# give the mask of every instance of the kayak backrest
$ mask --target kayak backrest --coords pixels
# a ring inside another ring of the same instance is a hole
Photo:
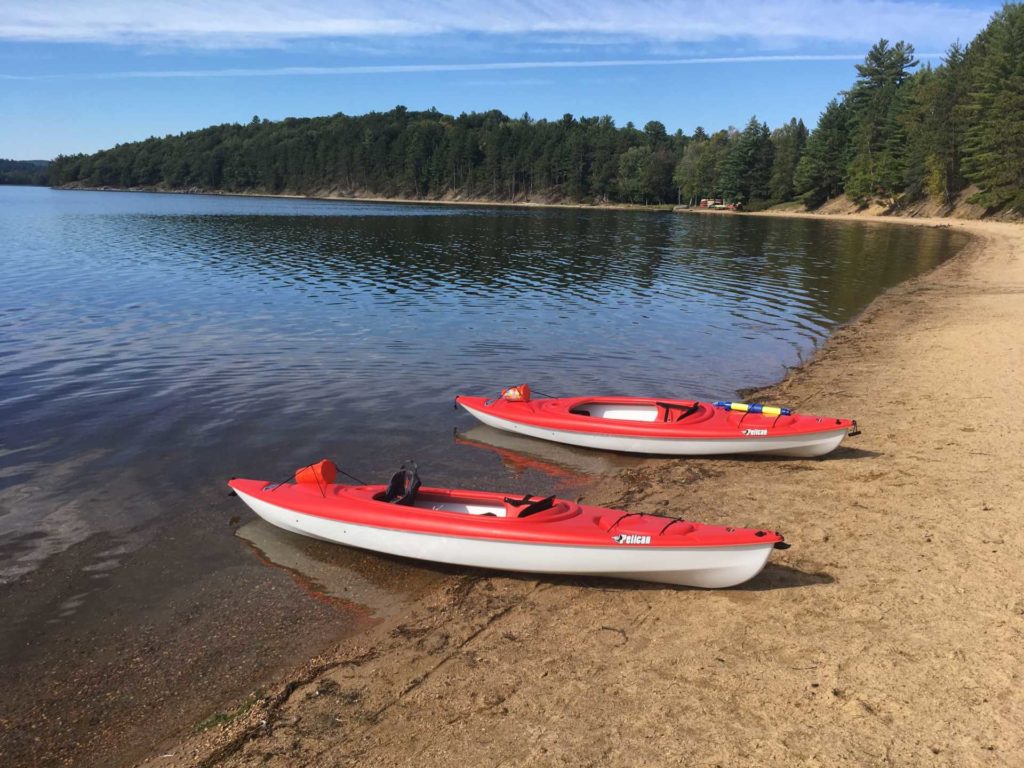
[[[392,477],[385,492],[383,500],[388,503],[406,506],[413,506],[421,484],[416,463],[412,461],[406,461],[402,466]]]
[[[667,423],[680,422],[702,411],[703,407],[701,403],[696,401],[688,405],[684,403],[672,403],[659,401],[655,403],[661,410],[660,420]]]

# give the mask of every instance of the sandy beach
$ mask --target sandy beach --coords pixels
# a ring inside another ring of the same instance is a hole
[[[754,397],[814,412],[857,418],[864,433],[824,460],[651,460],[591,490],[585,500],[644,512],[667,511],[702,521],[777,528],[794,545],[745,587],[717,592],[620,583],[477,573],[453,575],[409,613],[304,664],[274,689],[226,716],[224,723],[159,750],[148,766],[509,766],[515,765],[862,766],[1009,766],[1024,763],[1020,734],[1024,729],[1024,611],[1022,433],[1008,416],[1024,394],[1024,226],[948,219],[902,219],[894,225],[957,227],[974,237],[964,252],[938,269],[890,290],[825,345],[810,363]],[[859,227],[894,221],[852,216]]]

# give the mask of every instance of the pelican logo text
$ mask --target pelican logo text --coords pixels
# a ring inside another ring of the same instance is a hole
[[[650,544],[651,539],[650,535],[624,534],[620,534],[613,537],[613,541],[619,544]]]
[[[768,429],[759,429],[749,428],[743,430],[743,434],[749,436],[764,436],[768,434]]]

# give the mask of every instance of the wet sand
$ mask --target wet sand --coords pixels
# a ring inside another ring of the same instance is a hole
[[[127,766],[150,755],[164,741],[175,741],[220,719],[223,707],[235,711],[304,659],[403,610],[445,575],[421,564],[397,562],[287,534],[258,521],[243,523],[221,484],[210,481],[185,504],[167,488],[155,495],[176,510],[163,525],[145,526],[118,536],[99,533],[44,561],[34,572],[0,587],[0,651],[3,698],[0,702],[0,766]],[[107,488],[78,488],[85,504],[160,504],[110,483]]]
[[[952,261],[885,294],[831,339],[809,364],[754,397],[816,412],[857,418],[865,432],[823,460],[648,460],[587,493],[587,501],[647,512],[666,511],[709,522],[778,528],[792,544],[757,579],[740,588],[714,592],[624,583],[472,573],[451,575],[411,610],[307,663],[238,715],[149,759],[150,766],[677,765],[704,766],[1020,765],[1024,710],[1024,533],[1019,522],[1024,496],[1020,472],[1024,441],[1012,410],[1024,395],[1024,226],[1001,223],[900,219],[902,225],[957,227],[974,236],[970,245]]]

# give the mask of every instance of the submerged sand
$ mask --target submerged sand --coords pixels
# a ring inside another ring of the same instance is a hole
[[[312,662],[229,721],[153,756],[152,766],[470,766],[555,765],[818,766],[917,765],[983,766],[1024,765],[1024,524],[1024,427],[1016,414],[1024,397],[1024,227],[990,222],[916,219],[912,224],[955,227],[975,236],[965,252],[933,272],[905,283],[876,300],[859,320],[837,333],[809,364],[755,397],[815,412],[858,418],[864,433],[824,460],[651,460],[591,491],[586,501],[649,512],[668,511],[704,521],[782,529],[793,548],[776,553],[765,573],[744,587],[718,592],[621,583],[474,573],[451,578],[412,612]]]

